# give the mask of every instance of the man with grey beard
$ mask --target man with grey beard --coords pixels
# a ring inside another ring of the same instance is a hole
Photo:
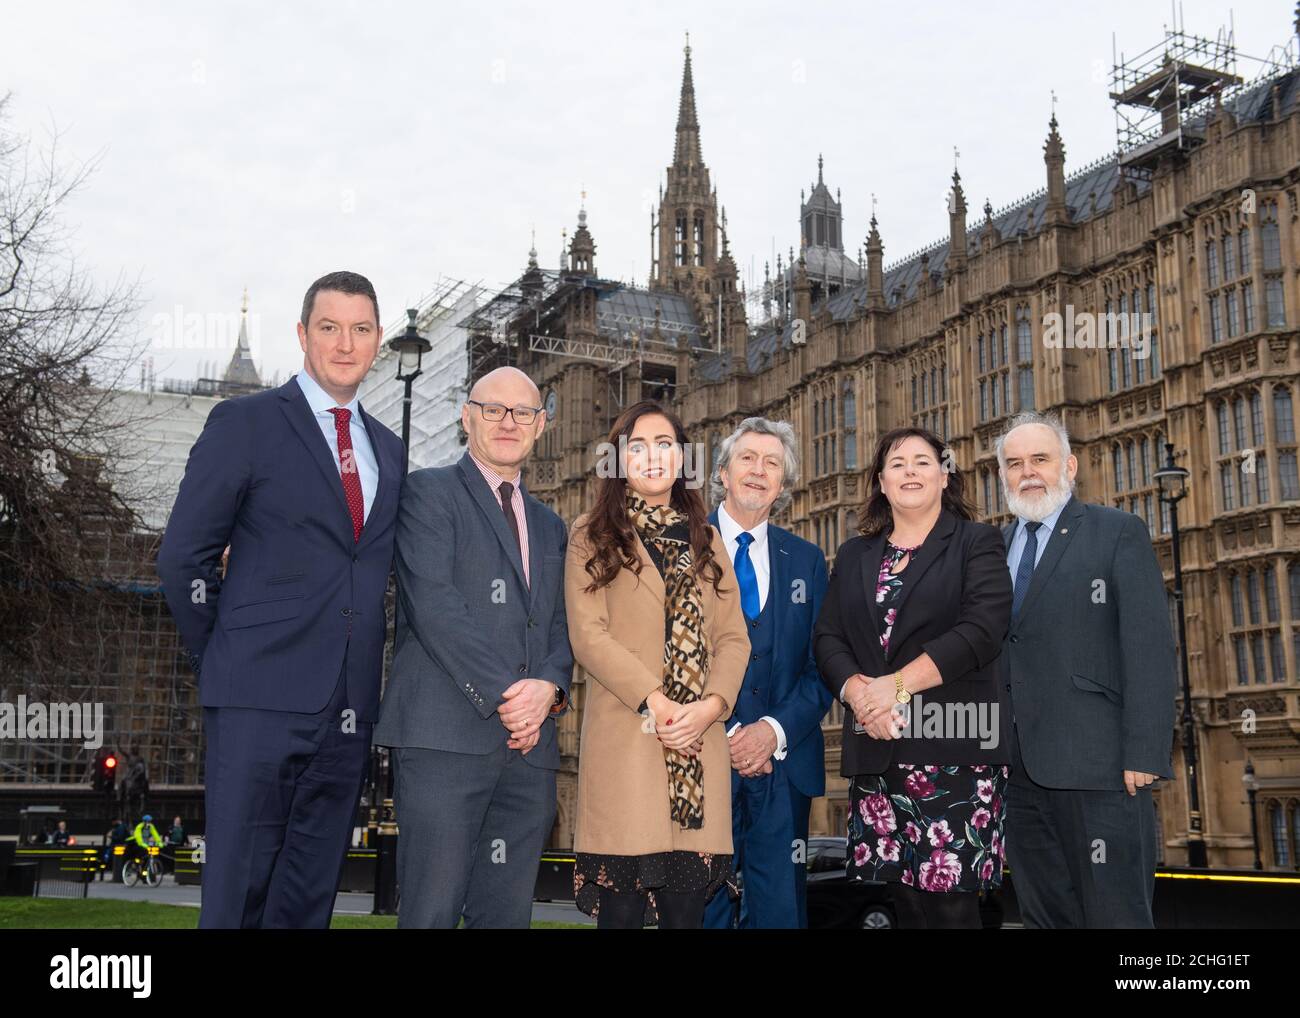
[[[1043,928],[1151,928],[1157,831],[1151,792],[1156,777],[1172,777],[1171,752],[1175,713],[1175,657],[1163,579],[1144,522],[1130,513],[1078,501],[1073,495],[1077,467],[1065,428],[1053,417],[1030,413],[1015,417],[996,445],[1004,495],[1017,520],[1003,530],[1014,591],[1011,622],[1002,657],[1013,715],[1012,767],[1007,804],[1007,852],[1025,926]]]

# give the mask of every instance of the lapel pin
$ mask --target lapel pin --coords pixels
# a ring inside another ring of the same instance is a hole
[[[1062,528],[1059,532],[1063,535],[1068,533],[1068,528]]]

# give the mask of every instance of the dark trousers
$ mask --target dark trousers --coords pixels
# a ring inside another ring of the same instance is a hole
[[[330,703],[316,714],[229,707],[205,708],[206,759],[205,794],[206,821],[199,928],[327,928],[352,833],[370,746],[372,724],[357,722],[347,709],[346,660]]]
[[[1023,921],[1027,928],[1151,928],[1157,832],[1150,785],[1130,796],[1126,790],[1066,790],[1041,787],[1025,773],[1020,754],[1018,731],[1013,725],[1012,772],[1007,793],[1006,852]]]
[[[706,904],[704,927],[713,929],[746,928],[806,928],[806,862],[810,800],[788,781],[783,764],[776,762],[771,774],[743,779],[732,769],[732,802],[733,840],[736,869],[743,874],[741,899],[734,902],[723,888]]]
[[[655,899],[659,929],[702,929],[705,906],[705,888],[694,891],[672,892],[655,890]],[[647,896],[645,891],[635,891],[616,893],[602,887],[599,893],[597,929],[642,929]],[[726,896],[725,890],[718,890],[717,895]]]
[[[395,805],[401,834],[398,844],[399,928],[455,928],[463,916],[465,928],[528,928],[542,850],[553,826],[556,808],[556,771],[531,765],[518,750],[508,748],[503,740],[497,750],[481,755],[409,747],[395,748]]]

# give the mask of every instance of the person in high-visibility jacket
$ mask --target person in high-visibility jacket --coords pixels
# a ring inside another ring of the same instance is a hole
[[[146,814],[135,828],[131,840],[142,848],[147,848],[151,846],[161,846],[161,838],[157,829],[153,824],[151,815]]]

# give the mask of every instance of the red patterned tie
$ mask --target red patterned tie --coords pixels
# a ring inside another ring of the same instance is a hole
[[[354,533],[354,542],[359,540],[364,520],[364,499],[352,444],[349,426],[351,411],[346,408],[331,408],[330,412],[335,416],[338,452],[344,493],[352,518]]]

